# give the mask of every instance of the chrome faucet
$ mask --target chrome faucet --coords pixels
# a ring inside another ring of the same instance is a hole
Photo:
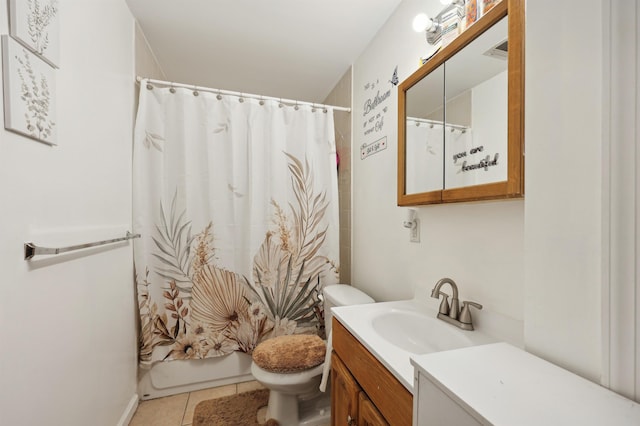
[[[437,316],[437,318],[456,326],[465,330],[474,330],[469,305],[478,309],[482,309],[482,305],[469,301],[463,301],[461,311],[459,307],[458,290],[457,286],[453,280],[449,278],[442,278],[435,285],[431,293],[431,297],[438,299],[441,295],[443,298]],[[448,300],[449,295],[439,289],[445,284],[450,284],[453,291],[451,305],[449,305]]]

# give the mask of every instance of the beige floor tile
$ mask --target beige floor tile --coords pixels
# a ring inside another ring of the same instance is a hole
[[[263,385],[256,381],[251,381],[247,382],[237,383],[238,388],[237,393],[241,393],[250,391],[254,390],[265,389]]]
[[[187,404],[189,393],[180,394],[141,402],[140,403],[129,425],[130,426],[181,426],[183,417]]]
[[[236,394],[237,388],[235,384],[197,391],[190,393],[184,416],[182,420],[182,425],[189,425],[192,423],[194,410],[198,403],[207,400]]]

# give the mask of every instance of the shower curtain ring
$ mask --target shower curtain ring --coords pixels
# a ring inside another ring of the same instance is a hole
[[[221,92],[222,91],[218,90],[218,93],[216,97],[218,100],[222,100],[222,97]]]
[[[260,96],[259,105],[263,106],[265,103],[263,97],[264,96]]]
[[[282,98],[280,98],[279,101],[278,107],[280,108],[284,108],[282,107],[284,106],[282,102]]]
[[[316,112],[316,108],[315,103],[312,103],[312,108],[311,110],[313,113]]]
[[[169,88],[170,93],[175,94],[176,92],[176,90],[174,86],[173,87],[173,82],[170,82],[170,90]]]
[[[193,95],[195,96],[199,96],[199,92],[197,90],[197,86],[193,86]]]
[[[296,101],[295,104],[294,108],[296,111],[299,110],[298,101]]]
[[[244,102],[243,93],[240,93],[239,102],[242,103]]]

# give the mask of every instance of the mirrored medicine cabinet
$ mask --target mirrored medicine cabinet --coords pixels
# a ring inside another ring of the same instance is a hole
[[[398,86],[398,205],[403,206],[523,197],[524,188],[524,0],[503,0],[441,50]]]

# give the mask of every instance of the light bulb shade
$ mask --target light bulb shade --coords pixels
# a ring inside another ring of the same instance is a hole
[[[426,14],[422,13],[419,14],[414,17],[412,25],[415,32],[423,32],[428,28],[432,26],[432,21]]]

